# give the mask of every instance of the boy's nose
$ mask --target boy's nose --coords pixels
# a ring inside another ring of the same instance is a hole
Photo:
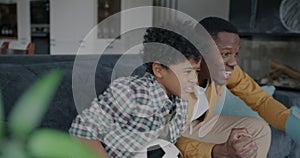
[[[191,75],[190,82],[194,83],[195,85],[198,81],[198,77],[197,73],[193,73],[195,74]]]

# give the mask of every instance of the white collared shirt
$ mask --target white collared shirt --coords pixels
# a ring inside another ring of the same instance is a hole
[[[198,86],[200,85],[196,85],[194,86],[196,97],[197,95],[197,100],[195,104],[191,120],[190,120],[191,122],[197,119],[201,116],[209,109],[209,105],[208,100],[206,95],[206,91],[209,84],[209,82],[207,82],[207,84],[205,88]],[[190,134],[192,134],[192,123],[190,123]]]

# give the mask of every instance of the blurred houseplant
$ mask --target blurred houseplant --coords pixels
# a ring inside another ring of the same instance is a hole
[[[92,150],[79,141],[72,138],[66,133],[50,129],[39,129],[38,127],[42,118],[46,111],[48,106],[58,87],[63,74],[61,70],[55,69],[50,72],[33,84],[19,99],[15,105],[14,108],[9,115],[7,123],[4,120],[2,97],[1,92],[0,95],[0,158],[74,158],[96,158],[97,156]],[[9,137],[6,137],[4,131],[6,124],[8,128]]]

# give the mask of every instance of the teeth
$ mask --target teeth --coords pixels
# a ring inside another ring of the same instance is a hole
[[[231,75],[232,71],[225,71],[225,78],[228,79]]]
[[[225,73],[226,75],[230,75],[231,73],[231,71],[226,71]]]
[[[186,92],[192,92],[193,91],[193,87],[186,87],[185,91],[186,89]]]

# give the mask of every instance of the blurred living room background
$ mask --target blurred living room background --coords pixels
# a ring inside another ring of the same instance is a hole
[[[29,43],[35,43],[34,55],[41,55],[45,54],[56,55],[76,54],[79,48],[85,49],[86,42],[85,38],[91,30],[98,29],[98,33],[96,39],[95,49],[104,47],[109,43],[113,41],[107,48],[108,52],[114,54],[121,54],[126,46],[126,42],[118,43],[119,39],[112,39],[113,35],[122,33],[140,23],[151,25],[157,21],[163,14],[150,9],[144,11],[144,15],[129,15],[120,14],[115,18],[119,19],[111,22],[108,27],[97,28],[97,24],[104,20],[110,16],[130,8],[146,6],[160,6],[175,9],[189,15],[198,21],[207,16],[216,16],[227,19],[236,25],[239,30],[241,37],[241,44],[239,58],[239,65],[251,76],[257,81],[262,84],[271,84],[280,87],[291,88],[296,90],[300,89],[300,78],[277,71],[276,66],[272,70],[271,65],[274,66],[274,61],[280,65],[284,65],[297,74],[300,70],[299,54],[300,46],[300,32],[299,7],[299,1],[295,0],[276,0],[272,1],[254,0],[247,0],[243,1],[233,0],[138,0],[0,0],[0,43],[9,42],[9,48],[16,49],[23,49],[27,47]],[[142,48],[131,49],[130,53],[139,53]],[[132,38],[124,36],[127,40],[129,44]]]

